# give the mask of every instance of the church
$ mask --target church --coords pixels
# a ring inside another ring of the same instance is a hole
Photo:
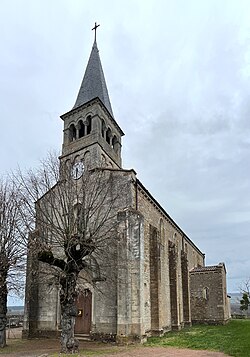
[[[99,340],[112,339],[117,342],[144,341],[148,336],[161,335],[168,331],[177,330],[195,323],[225,324],[230,318],[230,309],[226,286],[226,271],[224,263],[205,267],[205,255],[175,222],[140,181],[134,169],[123,169],[122,164],[122,137],[124,133],[114,116],[95,37],[89,59],[76,101],[72,109],[60,117],[64,122],[62,151],[60,158],[60,163],[74,162],[76,180],[84,168],[91,169],[105,166],[105,170],[112,173],[113,186],[119,188],[121,184],[126,183],[126,194],[122,197],[117,215],[117,233],[116,257],[113,268],[117,277],[107,284],[104,280],[92,276],[79,282],[78,296],[76,302],[78,312],[75,323],[75,333],[89,336],[93,339]],[[58,336],[60,329],[60,303],[58,286],[45,281],[39,283],[37,276],[34,272],[37,268],[37,262],[28,257],[25,305],[25,318],[22,337],[45,337]]]

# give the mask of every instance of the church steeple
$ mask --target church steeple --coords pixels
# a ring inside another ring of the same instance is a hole
[[[75,104],[73,108],[74,109],[86,103],[95,98],[99,98],[105,106],[106,108],[113,117],[112,107],[109,98],[108,91],[103,71],[99,54],[99,51],[97,47],[96,39],[95,39],[86,69],[81,85]]]
[[[86,167],[90,168],[101,167],[108,167],[118,169],[122,167],[121,152],[121,138],[124,134],[122,130],[114,118],[99,54],[96,41],[96,30],[98,26],[95,23],[95,38],[87,66],[74,107],[68,112],[60,116],[64,122],[64,134],[61,159],[63,161],[77,162],[82,161]]]

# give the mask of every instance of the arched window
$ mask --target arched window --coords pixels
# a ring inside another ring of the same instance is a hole
[[[69,141],[71,142],[75,140],[76,138],[76,129],[74,124],[71,124],[69,128]]]
[[[102,118],[101,123],[101,134],[104,139],[105,136],[105,131],[106,127],[105,122]]]
[[[91,133],[92,127],[92,119],[90,115],[88,117],[87,115],[86,124],[86,133],[87,135]]]
[[[106,140],[108,144],[111,144],[111,138],[112,136],[110,128],[109,127],[106,133]]]
[[[84,130],[84,125],[82,120],[81,119],[78,123],[79,131],[79,138],[83,137],[85,133]]]
[[[90,158],[91,158],[89,150],[88,152],[87,150],[84,154],[84,163],[86,168],[89,168],[90,164]]]
[[[208,294],[209,290],[208,287],[204,287],[202,291],[203,299],[208,300]]]
[[[118,140],[116,136],[115,135],[112,139],[112,145],[113,149],[117,152],[117,146]]]

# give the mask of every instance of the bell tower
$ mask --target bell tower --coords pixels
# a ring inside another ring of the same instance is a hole
[[[78,94],[77,98],[72,110],[62,115],[61,118],[64,122],[64,133],[61,159],[62,163],[68,160],[72,162],[77,161],[81,161],[89,168],[102,167],[121,168],[122,164],[121,159],[121,138],[124,134],[114,118],[107,87],[102,67],[96,40],[96,30],[99,25],[94,25],[95,37],[88,63],[86,69]]]

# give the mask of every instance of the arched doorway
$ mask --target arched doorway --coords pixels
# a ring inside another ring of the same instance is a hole
[[[79,293],[77,298],[76,301],[76,305],[78,310],[78,314],[76,318],[75,325],[75,333],[88,334],[90,333],[91,329],[92,304],[92,294],[90,290],[89,289],[85,289],[85,290]]]

